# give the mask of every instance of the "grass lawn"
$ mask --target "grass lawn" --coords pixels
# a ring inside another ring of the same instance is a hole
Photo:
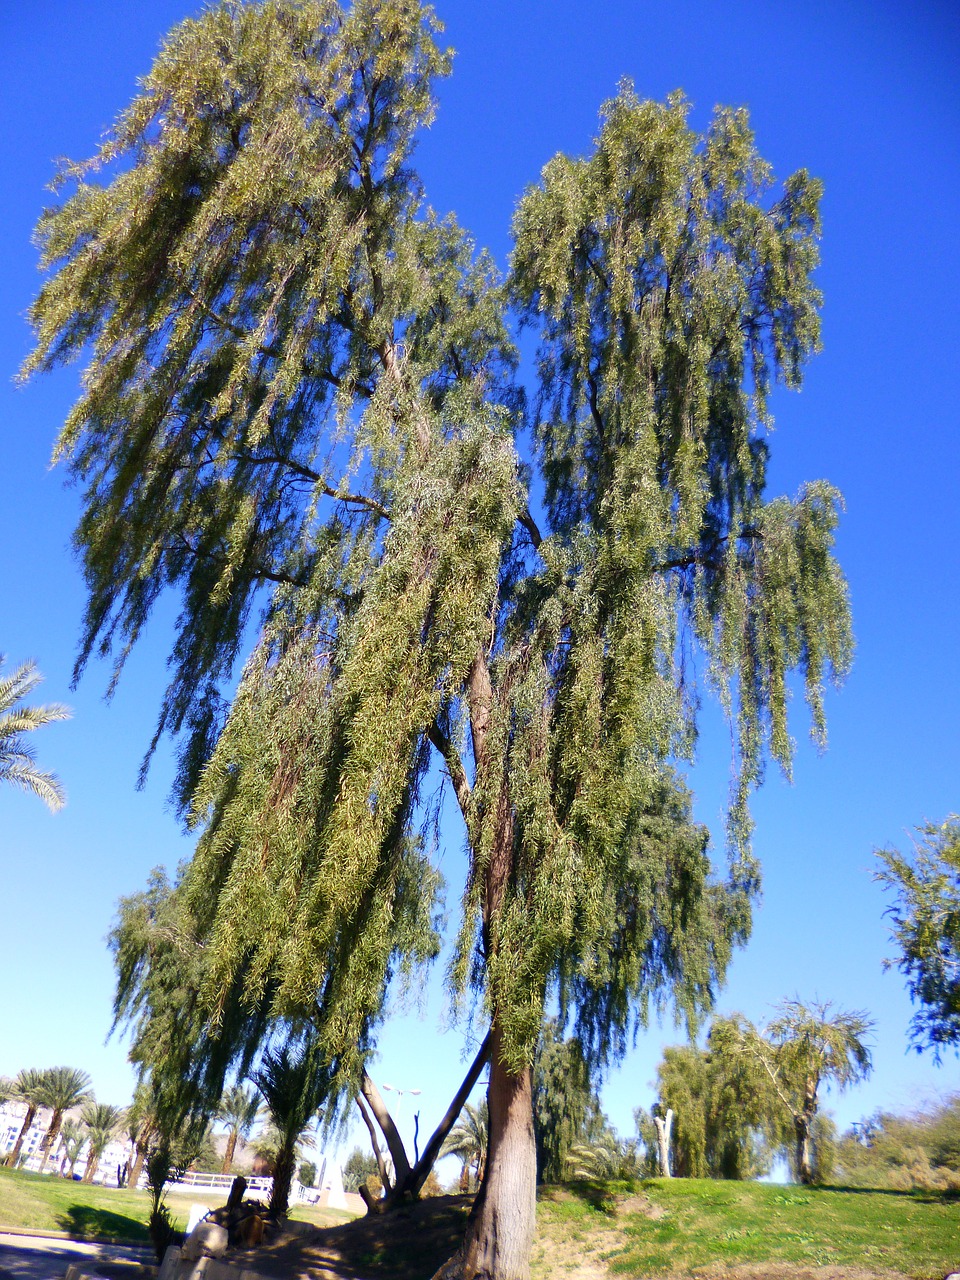
[[[63,1232],[76,1239],[97,1238],[112,1241],[150,1243],[146,1226],[151,1204],[149,1193],[128,1188],[120,1189],[88,1185],[51,1176],[15,1171],[0,1167],[0,1229],[43,1232]],[[212,1196],[200,1190],[196,1196],[170,1194],[167,1199],[176,1227],[184,1229],[193,1203],[204,1203],[211,1207],[225,1203],[222,1192]],[[321,1226],[337,1225],[353,1215],[304,1205],[295,1207],[290,1216]]]
[[[862,1280],[875,1276],[935,1280],[960,1267],[960,1199],[948,1195],[674,1179],[610,1185],[586,1183],[541,1189],[532,1280],[614,1280],[618,1277],[698,1276],[712,1280],[811,1280],[821,1268],[830,1280]],[[414,1205],[395,1215],[366,1217],[326,1235],[284,1245],[281,1258],[288,1273],[328,1265],[332,1274],[419,1280],[451,1253],[460,1239],[469,1202],[459,1196]],[[0,1168],[0,1228],[68,1233],[75,1238],[98,1237],[111,1240],[147,1242],[146,1223],[150,1201],[147,1192],[103,1188]],[[322,1227],[344,1222],[348,1215],[298,1205],[293,1215]],[[179,1227],[183,1227],[195,1197],[171,1195],[168,1202]],[[424,1261],[435,1254],[435,1262],[424,1272]]]
[[[618,1276],[690,1275],[702,1272],[716,1278],[753,1264],[780,1264],[785,1272],[829,1267],[852,1276],[888,1272],[932,1280],[960,1267],[960,1199],[933,1194],[676,1179],[643,1182],[635,1191],[585,1184],[542,1191],[539,1212],[540,1259],[536,1275],[563,1276],[565,1256],[582,1266],[587,1257],[594,1259],[597,1273]]]

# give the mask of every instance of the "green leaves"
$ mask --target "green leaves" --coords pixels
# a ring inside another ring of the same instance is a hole
[[[894,848],[876,851],[884,867],[876,873],[876,879],[896,896],[888,911],[898,955],[895,962],[905,976],[912,1000],[920,1006],[911,1021],[911,1038],[917,1050],[930,1048],[938,1062],[944,1049],[960,1043],[960,821],[950,816],[942,824],[928,823],[918,827],[912,853],[904,854]]]

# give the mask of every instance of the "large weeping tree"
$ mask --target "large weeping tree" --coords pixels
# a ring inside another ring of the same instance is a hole
[[[794,671],[805,685],[816,738],[823,739],[822,685],[850,660],[847,592],[831,553],[839,496],[820,482],[793,499],[765,497],[769,387],[778,379],[794,388],[817,341],[817,184],[799,172],[776,194],[742,112],[718,111],[706,136],[690,131],[685,102],[641,103],[626,86],[606,108],[593,155],[552,161],[518,207],[511,278],[503,284],[452,219],[430,214],[411,164],[415,134],[432,119],[432,81],[448,69],[431,12],[414,0],[224,2],[177,29],[96,159],[64,170],[65,194],[38,228],[47,280],[32,311],[38,342],[28,373],[86,357],[84,384],[57,448],[86,494],[77,540],[90,594],[79,668],[93,652],[127,653],[165,588],[183,600],[159,726],[182,742],[179,799],[200,833],[196,854],[172,892],[182,940],[157,945],[158,964],[193,974],[185,1044],[211,1043],[208,1093],[278,1025],[309,1039],[344,1096],[357,1087],[393,972],[434,955],[437,875],[425,854],[423,785],[438,766],[463,817],[468,871],[450,979],[489,1027],[489,1157],[462,1251],[449,1273],[503,1280],[526,1275],[537,1179],[530,1068],[549,1001],[595,1066],[622,1050],[633,1025],[670,998],[690,1019],[709,1006],[733,946],[746,938],[757,871],[750,857],[747,800],[769,754],[790,768],[786,708]],[[738,760],[729,811],[730,874],[716,881],[676,763],[694,750],[699,682],[716,689],[735,727]],[[540,384],[529,441],[512,375],[511,316],[541,331]],[[150,948],[127,956],[127,1009],[150,1010]],[[236,696],[222,697],[242,660]]]

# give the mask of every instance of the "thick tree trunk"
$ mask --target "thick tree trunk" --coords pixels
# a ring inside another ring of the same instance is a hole
[[[228,1137],[221,1169],[221,1174],[229,1174],[234,1158],[238,1137],[237,1131],[231,1131]]]
[[[654,1124],[657,1132],[658,1154],[658,1165],[660,1176],[667,1178],[671,1177],[670,1150],[671,1132],[674,1113],[669,1107],[664,1116],[654,1116]]]
[[[289,1195],[294,1171],[295,1157],[295,1150],[281,1148],[277,1155],[274,1167],[273,1182],[269,1208],[271,1212],[276,1215],[286,1214],[289,1203]]]
[[[794,1118],[796,1141],[795,1155],[797,1174],[800,1182],[805,1185],[811,1185],[814,1180],[814,1176],[808,1117],[803,1113],[799,1113]]]
[[[87,1164],[81,1181],[88,1184],[91,1183],[99,1165],[99,1154],[88,1156]]]
[[[502,1064],[498,1050],[499,1034],[495,1027],[493,1035],[490,1084],[488,1091],[489,1119],[489,1145],[483,1179],[468,1226],[458,1270],[452,1271],[467,1280],[525,1280],[529,1275],[529,1257],[535,1230],[536,1192],[536,1148],[533,1124],[532,1073],[529,1067],[518,1075],[509,1073]]]

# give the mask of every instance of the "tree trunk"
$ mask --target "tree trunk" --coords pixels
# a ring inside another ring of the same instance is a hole
[[[129,1177],[128,1183],[134,1190],[138,1187],[143,1168],[148,1152],[148,1141],[135,1143],[135,1156]]]
[[[277,1155],[274,1167],[273,1182],[270,1203],[270,1212],[276,1215],[282,1215],[286,1213],[289,1203],[289,1194],[293,1176],[295,1160],[295,1150],[281,1147]]]
[[[227,1174],[230,1172],[234,1157],[238,1138],[237,1132],[234,1130],[229,1134],[221,1169],[221,1174]]]
[[[670,1147],[672,1123],[674,1114],[668,1107],[665,1116],[653,1116],[657,1134],[658,1154],[658,1165],[660,1176],[667,1178],[671,1178]]]
[[[51,1150],[59,1135],[63,1118],[63,1111],[58,1109],[54,1111],[50,1124],[40,1143],[40,1151],[41,1157],[39,1172],[43,1172]]]
[[[794,1118],[796,1141],[796,1165],[798,1180],[805,1185],[811,1185],[814,1180],[810,1135],[808,1118],[805,1113],[798,1113]]]
[[[11,1167],[16,1167],[26,1136],[34,1121],[37,1111],[37,1105],[28,1104],[28,1108],[15,1144],[12,1150],[6,1158],[6,1163]]]
[[[87,1164],[83,1175],[81,1181],[87,1184],[91,1183],[99,1165],[99,1154],[92,1154],[88,1156]]]
[[[492,1043],[491,1072],[488,1094],[489,1116],[489,1145],[483,1179],[468,1225],[461,1258],[450,1275],[460,1275],[465,1280],[526,1280],[529,1275],[529,1257],[535,1229],[536,1193],[536,1147],[533,1124],[532,1071],[528,1067],[518,1075],[510,1074],[500,1061],[498,1029],[494,1028]]]

